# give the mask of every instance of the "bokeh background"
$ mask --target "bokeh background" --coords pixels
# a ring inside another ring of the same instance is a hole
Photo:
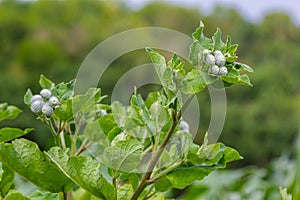
[[[198,183],[184,191],[172,191],[169,195],[189,199],[274,199],[279,198],[278,186],[285,186],[298,198],[297,185],[297,137],[299,131],[300,105],[300,17],[295,14],[293,9],[300,7],[300,3],[285,0],[286,6],[274,4],[276,8],[264,3],[259,8],[254,2],[241,6],[235,1],[210,1],[211,3],[196,1],[100,1],[94,0],[58,1],[52,0],[32,1],[1,0],[0,5],[0,102],[8,102],[23,109],[23,113],[17,120],[1,123],[0,127],[11,126],[23,128],[32,127],[36,130],[25,137],[38,142],[42,149],[47,149],[51,135],[46,128],[35,119],[35,117],[23,103],[23,97],[28,87],[37,93],[40,89],[37,83],[40,75],[43,74],[55,82],[69,81],[75,77],[81,63],[90,51],[103,40],[117,33],[133,28],[152,26],[168,28],[190,35],[202,19],[206,26],[205,31],[207,36],[211,36],[217,27],[221,28],[225,38],[227,34],[231,35],[234,43],[240,43],[238,51],[239,61],[248,64],[254,68],[255,74],[249,74],[255,87],[235,86],[227,90],[227,117],[220,141],[237,149],[245,159],[232,165],[231,169],[215,173],[202,183]],[[104,94],[109,95],[118,78],[132,67],[150,61],[143,49],[126,54],[116,60],[109,68],[99,84]],[[204,125],[199,130],[200,135],[206,131],[210,116],[209,95],[199,96],[201,103],[201,119]],[[219,190],[218,194],[213,194],[211,188]]]

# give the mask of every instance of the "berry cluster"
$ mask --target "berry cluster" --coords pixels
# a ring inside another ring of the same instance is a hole
[[[226,67],[224,66],[226,62],[225,56],[223,55],[221,51],[217,50],[212,53],[210,50],[206,49],[204,51],[203,49],[204,62],[209,66],[209,70],[208,71],[210,74],[222,76],[227,75],[228,71]]]
[[[31,105],[31,111],[35,113],[41,113],[48,117],[50,117],[52,114],[55,107],[55,106],[59,104],[59,99],[55,96],[50,96],[52,95],[50,90],[46,89],[42,89],[40,92],[40,94],[34,95],[32,97],[30,101]]]

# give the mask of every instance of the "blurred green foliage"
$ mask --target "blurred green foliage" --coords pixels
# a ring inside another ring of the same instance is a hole
[[[251,78],[255,87],[251,88],[240,86],[227,89],[228,106],[226,123],[221,138],[222,142],[239,150],[245,158],[244,164],[254,163],[260,165],[265,165],[272,157],[277,156],[284,150],[291,148],[290,144],[293,140],[298,128],[299,115],[300,57],[300,29],[293,24],[287,15],[279,13],[269,14],[260,24],[251,24],[241,17],[237,11],[228,8],[216,7],[214,12],[207,16],[202,15],[199,10],[183,8],[159,3],[152,3],[138,10],[132,10],[123,3],[103,1],[38,1],[30,2],[7,0],[1,0],[0,8],[0,101],[16,105],[24,110],[21,116],[15,122],[7,122],[0,126],[34,127],[35,131],[27,136],[37,141],[43,146],[47,145],[50,134],[34,117],[24,105],[22,97],[28,88],[32,88],[34,93],[40,90],[35,84],[41,73],[45,75],[56,82],[66,81],[74,78],[81,63],[89,52],[102,41],[111,36],[122,31],[137,27],[154,26],[169,28],[190,35],[201,19],[205,22],[207,35],[211,35],[217,26],[223,30],[224,37],[228,34],[232,36],[233,42],[241,44],[237,54],[240,55],[239,61],[247,63],[255,68],[255,75]],[[138,50],[118,58],[105,73],[99,85],[105,94],[109,95],[112,88],[120,76],[132,67],[140,64],[149,63],[149,59],[143,50]],[[206,131],[210,117],[210,101],[208,95],[199,97],[201,104],[201,120],[200,129],[202,134]]]

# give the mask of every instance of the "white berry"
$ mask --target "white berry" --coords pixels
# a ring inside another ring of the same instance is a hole
[[[42,113],[49,117],[50,116],[52,115],[53,111],[53,109],[49,103],[45,103],[42,108]]]
[[[219,66],[215,65],[211,66],[209,69],[209,73],[216,75],[220,74],[219,73],[219,69],[220,70]]]
[[[45,103],[41,100],[35,100],[37,101],[32,101],[34,102],[30,105],[32,106],[30,107],[32,112],[37,113],[41,112],[42,108]]]
[[[54,106],[59,104],[59,100],[56,96],[52,96],[51,98],[50,96],[48,103],[49,101],[50,105]]]
[[[42,89],[40,92],[40,94],[42,97],[47,99],[51,97],[51,91],[47,89]]]
[[[215,64],[215,57],[211,54],[207,54],[205,57],[205,63],[210,66],[216,65]]]
[[[223,75],[221,76],[226,75],[228,74],[228,71],[226,67],[224,66],[222,67],[220,67],[219,71],[219,75]]]
[[[43,101],[43,99],[41,95],[35,95],[31,97],[30,101],[31,105],[34,101],[40,100],[38,101]]]
[[[225,57],[222,53],[221,51],[215,51],[215,61],[216,65],[220,66],[220,67],[224,66],[226,61]]]
[[[204,49],[202,52],[204,55],[210,53],[211,53],[211,51],[207,49]]]

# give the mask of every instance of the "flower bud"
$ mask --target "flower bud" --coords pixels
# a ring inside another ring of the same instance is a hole
[[[209,68],[209,73],[216,75],[219,75],[219,67],[216,65],[214,65]]]
[[[50,116],[52,115],[53,111],[53,109],[49,103],[45,103],[42,108],[42,113],[49,117]]]
[[[43,101],[43,99],[41,95],[35,95],[31,97],[30,101],[31,105],[34,101],[40,100],[38,101]]]
[[[215,57],[211,54],[207,54],[205,57],[205,63],[210,66],[216,65],[215,64]]]

